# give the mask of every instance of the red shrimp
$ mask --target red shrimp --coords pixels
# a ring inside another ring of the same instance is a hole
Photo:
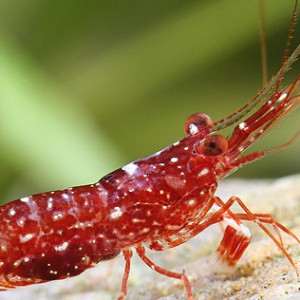
[[[148,157],[137,160],[105,176],[95,184],[70,188],[65,190],[43,193],[15,200],[0,207],[0,286],[2,290],[38,283],[75,276],[103,261],[112,259],[122,251],[125,261],[125,268],[120,299],[124,299],[127,293],[127,284],[133,247],[141,259],[153,270],[166,276],[180,279],[184,282],[188,299],[193,299],[189,280],[184,272],[178,273],[159,267],[146,256],[145,247],[158,251],[166,250],[177,246],[189,240],[213,224],[222,222],[225,226],[224,236],[217,250],[220,257],[226,264],[234,266],[250,243],[250,232],[241,222],[245,220],[255,222],[275,243],[279,247],[299,276],[298,269],[282,243],[281,230],[300,242],[290,230],[274,220],[270,214],[253,214],[238,197],[232,197],[225,202],[215,195],[219,181],[239,168],[287,145],[246,155],[241,154],[276,123],[299,106],[300,100],[300,75],[288,86],[280,88],[281,79],[300,54],[300,44],[289,57],[285,59],[279,71],[258,94],[243,107],[228,117],[216,122],[203,113],[197,113],[188,118],[185,125],[186,137],[170,146]],[[215,132],[231,125],[235,125],[232,134],[227,138]],[[244,212],[236,215],[230,208],[236,202]],[[273,226],[275,235],[264,225],[269,224]]]

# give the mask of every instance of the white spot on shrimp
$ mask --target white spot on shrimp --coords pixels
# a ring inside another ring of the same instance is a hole
[[[202,190],[201,192],[200,192],[201,197],[202,196],[206,193]]]
[[[154,191],[150,188],[147,188],[148,193],[149,192],[150,192]]]
[[[164,190],[160,190],[159,192],[162,196],[164,194]]]
[[[21,200],[19,201],[26,203],[28,203],[30,199],[30,197],[24,197],[19,199]]]
[[[23,217],[21,217],[18,221],[17,219],[17,223],[20,227],[24,227],[23,226],[25,222],[25,218]]]
[[[18,267],[20,265],[21,261],[19,260],[17,261],[15,261],[13,265],[15,266],[13,267]]]
[[[186,151],[190,148],[186,146],[187,147],[184,147],[185,152]]]
[[[15,209],[11,208],[8,213],[9,213],[10,216],[14,216],[16,213]]]
[[[246,127],[246,123],[245,122],[241,122],[239,125],[239,129],[244,130]]]
[[[173,146],[176,146],[180,144],[180,142],[178,141],[174,143],[173,142]]]
[[[198,177],[203,176],[209,173],[209,169],[207,168],[202,169],[199,173],[198,176]]]
[[[169,224],[165,226],[166,229],[171,230],[177,230],[181,227],[180,226],[176,225],[169,225]]]
[[[122,166],[122,170],[124,170],[127,174],[131,176],[134,175],[134,174],[138,168],[138,166],[134,163],[130,163],[128,164],[123,167]]]
[[[68,242],[63,242],[62,244],[54,247],[55,250],[58,251],[62,251],[66,250],[68,246]]]
[[[116,219],[122,216],[123,213],[122,212],[120,207],[115,207],[112,211],[110,215],[111,219]]]
[[[143,228],[141,231],[141,233],[147,233],[151,230],[148,228]]]
[[[24,257],[23,261],[24,259],[24,262],[29,262],[30,261],[29,257]]]
[[[239,152],[241,152],[245,149],[244,146],[239,146],[238,149]]]
[[[280,102],[282,101],[286,98],[287,94],[288,93],[284,93],[279,97],[278,102]]]
[[[51,210],[53,207],[53,198],[50,197],[47,202],[47,210]]]
[[[27,235],[22,236],[24,235],[20,235],[20,242],[23,243],[24,243],[30,240],[34,237],[34,234],[25,234]]]
[[[142,220],[137,218],[133,218],[132,221],[134,223],[142,223],[146,221],[144,220]]]
[[[63,216],[63,214],[62,213],[58,213],[53,215],[53,220],[56,221],[62,218]]]
[[[182,189],[185,185],[185,180],[183,180],[180,178],[176,176],[171,175],[167,175],[165,178],[166,183],[171,187],[176,190],[178,189]]]
[[[176,157],[172,157],[170,161],[173,163],[176,163],[178,160],[178,158]]]
[[[195,204],[196,203],[195,199],[191,199],[188,201],[188,205],[191,206]]]
[[[69,200],[69,195],[65,193],[63,193],[62,196],[62,198],[67,200],[68,198]]]
[[[76,270],[79,268],[76,264],[74,267],[75,271]]]

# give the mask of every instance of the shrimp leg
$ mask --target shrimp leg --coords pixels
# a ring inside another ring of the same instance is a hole
[[[125,267],[122,284],[122,288],[120,296],[119,295],[118,300],[122,300],[126,297],[127,293],[127,287],[128,279],[130,271],[131,259],[132,255],[132,251],[128,249],[122,251],[125,261]]]
[[[136,251],[139,256],[150,268],[159,273],[172,278],[175,278],[183,280],[185,287],[187,292],[188,300],[192,300],[194,299],[192,295],[191,288],[189,281],[184,271],[181,273],[172,272],[158,266],[148,258],[145,254],[145,247],[140,244],[135,247]]]

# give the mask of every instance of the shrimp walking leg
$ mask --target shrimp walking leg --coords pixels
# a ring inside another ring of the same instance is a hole
[[[131,258],[132,256],[132,251],[128,249],[127,250],[123,250],[123,254],[125,261],[125,267],[122,284],[122,288],[121,293],[118,299],[118,300],[122,300],[126,297],[127,293],[127,286],[130,269]]]
[[[135,246],[136,250],[136,251],[139,256],[150,268],[159,273],[172,278],[175,278],[183,280],[185,287],[187,292],[188,300],[192,300],[194,299],[192,295],[191,288],[189,281],[184,271],[181,273],[172,272],[158,266],[148,258],[145,254],[145,248],[141,245]]]
[[[225,204],[218,197],[212,197],[209,205],[203,216],[204,221],[201,223],[195,223],[186,227],[186,230],[188,233],[181,237],[165,243],[168,244],[163,246],[167,249],[176,247],[199,234],[210,226],[214,224],[219,223],[223,226],[222,221],[224,220],[224,216],[227,214],[228,219],[230,218],[237,226],[241,226],[241,221],[229,210],[235,201],[233,199],[229,199]],[[149,246],[150,250],[161,251],[164,249],[159,245],[157,241],[153,241]],[[218,203],[219,209],[214,212],[209,212],[213,205]],[[219,203],[223,203],[221,206]]]
[[[210,226],[214,224],[222,222],[224,220],[224,216],[227,212],[230,215],[228,215],[237,225],[241,225],[241,221],[229,210],[235,201],[235,200],[230,198],[225,204],[217,197],[213,197],[210,204],[209,208],[211,208],[214,204],[218,204],[220,207],[216,212],[210,213],[206,216],[204,214],[203,218],[205,217],[207,218],[201,223],[196,223],[190,226],[187,226],[188,233],[183,236],[168,243],[168,248],[173,248],[181,244],[194,237],[206,229]],[[151,249],[160,251],[161,249],[157,248],[155,243],[151,243]]]
[[[236,263],[239,258],[245,250],[251,237],[247,235],[247,229],[242,225],[241,220],[251,221],[256,223],[262,230],[268,234],[268,235],[280,249],[289,261],[295,270],[297,275],[299,274],[298,270],[294,262],[283,246],[282,239],[279,229],[283,231],[291,236],[300,243],[300,240],[288,229],[281,224],[275,221],[271,215],[267,214],[253,214],[239,198],[235,197],[230,198],[224,203],[218,196],[213,198],[215,204],[219,206],[218,210],[206,216],[206,219],[201,223],[195,224],[189,227],[189,234],[184,237],[169,242],[167,248],[172,248],[177,246],[192,238],[210,226],[217,223],[227,223],[224,236],[217,251],[222,254],[226,250],[226,257],[230,257],[230,260],[226,259],[227,262]],[[245,213],[234,214],[230,209],[234,203],[238,203]],[[275,237],[263,223],[272,225],[279,239]],[[151,249],[155,250],[162,250],[153,243]],[[228,254],[235,255],[234,258]],[[233,234],[231,239],[232,232]]]
[[[300,240],[299,239],[294,233],[283,225],[274,220],[273,216],[270,214],[254,214],[258,221],[264,223],[271,224],[279,237],[281,244],[283,244],[282,239],[282,237],[280,231],[281,230],[292,237],[300,244]],[[242,220],[251,221],[251,220],[247,214],[241,214],[235,214],[238,218]]]
[[[1,282],[0,287],[0,291],[4,291],[8,289],[15,288],[15,286],[8,283]]]

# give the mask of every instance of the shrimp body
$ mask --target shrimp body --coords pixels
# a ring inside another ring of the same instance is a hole
[[[243,225],[243,221],[251,221],[257,224],[274,242],[286,257],[299,276],[298,269],[283,245],[281,232],[285,232],[300,243],[299,239],[288,229],[274,220],[270,214],[253,214],[240,199],[234,196],[224,201],[215,195],[218,182],[239,168],[291,143],[269,150],[258,151],[243,156],[243,152],[285,116],[300,106],[300,75],[289,85],[280,89],[281,79],[300,55],[300,44],[289,57],[285,59],[279,71],[256,96],[240,109],[224,119],[214,122],[204,113],[195,113],[187,119],[185,126],[186,135],[183,139],[152,155],[135,161],[107,175],[94,184],[70,188],[65,190],[38,194],[13,201],[0,207],[0,288],[5,289],[74,276],[103,261],[113,258],[121,252],[126,260],[120,300],[124,299],[127,293],[127,284],[133,247],[144,262],[155,271],[167,276],[183,280],[189,300],[193,299],[189,281],[184,272],[180,273],[169,271],[158,266],[145,255],[145,247],[158,251],[175,247],[187,241],[215,223],[222,223],[224,228],[223,237],[217,250],[220,259],[229,266],[235,265],[249,244],[251,238],[249,230]],[[234,125],[231,135],[227,138],[217,133],[219,130]],[[230,208],[236,202],[243,212],[236,214]],[[272,225],[274,233],[264,225]],[[295,15],[295,6],[292,21]]]
[[[0,273],[1,283],[15,286],[24,285],[77,275],[99,261],[111,258],[119,253],[116,242],[105,239],[100,240],[99,233],[107,230],[109,226],[102,220],[104,207],[100,200],[101,190],[96,187],[89,187],[87,192],[85,187],[77,187],[70,190],[60,191],[40,194],[14,201],[1,207],[0,214],[2,220],[0,226],[1,235],[0,258],[1,262]]]
[[[200,164],[195,165],[194,158],[191,154],[197,136],[192,136],[167,148],[160,153],[132,163],[107,175],[95,184],[71,188],[61,191],[43,193],[16,200],[0,207],[0,230],[1,234],[0,243],[0,282],[4,287],[10,285],[14,286],[23,285],[74,276],[104,260],[110,259],[117,255],[121,250],[142,242],[154,245],[163,249],[168,248],[167,243],[183,234],[187,234],[185,228],[190,224],[198,222],[205,205],[214,193],[216,186],[216,177],[213,171],[205,173],[213,168],[211,162],[202,160]]]

